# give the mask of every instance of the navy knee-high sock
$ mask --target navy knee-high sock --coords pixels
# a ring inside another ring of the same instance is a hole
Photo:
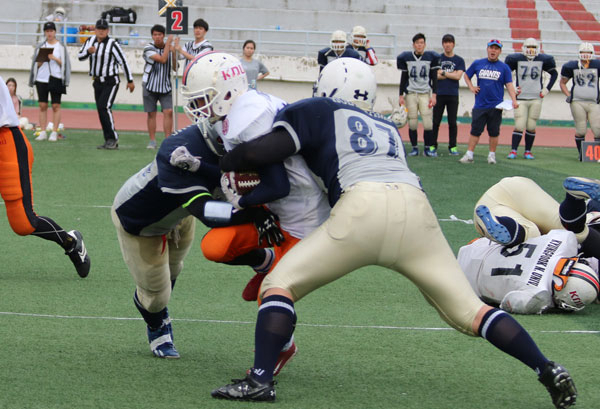
[[[548,360],[541,352],[526,330],[512,317],[507,313],[498,309],[492,309],[486,313],[481,323],[478,331],[480,336],[495,346],[502,351],[521,361],[532,369],[539,375],[543,369]]]
[[[512,150],[516,151],[517,150],[522,138],[522,131],[520,131],[514,130],[512,134],[512,141],[511,146]]]
[[[565,198],[561,203],[559,209],[560,220],[564,228],[575,233],[579,233],[583,231],[585,227],[587,208],[585,200],[577,198],[566,192]]]
[[[508,246],[514,246],[522,243],[525,239],[525,231],[523,227],[512,218],[507,216],[496,216],[497,221],[505,227],[509,232],[512,238],[512,239]]]
[[[536,131],[526,131],[525,134],[525,151],[531,151],[535,138],[536,133],[534,132]]]
[[[158,312],[154,313],[150,312],[143,307],[138,299],[137,292],[134,292],[134,303],[136,307],[149,327],[154,330],[161,328],[164,323],[164,320],[168,318],[168,312],[167,307]]]
[[[292,300],[286,297],[277,295],[269,296],[264,299],[259,309],[255,332],[255,354],[254,365],[252,369],[252,377],[262,383],[271,381],[273,377],[273,373],[279,354],[293,334],[296,322],[296,316]]]
[[[409,129],[409,137],[412,147],[417,147],[418,143],[418,135],[417,130],[415,130]]]

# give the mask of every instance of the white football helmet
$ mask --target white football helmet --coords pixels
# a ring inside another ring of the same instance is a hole
[[[530,38],[532,37],[526,39],[523,43],[522,48],[523,55],[525,55],[526,56],[528,60],[533,60],[539,53],[539,45],[538,41],[534,38]]]
[[[576,311],[580,310],[597,299],[600,291],[600,286],[598,273],[586,263],[581,260],[577,261],[577,258],[565,258],[560,261],[558,267],[559,271],[555,270],[553,278],[553,298],[555,303],[558,308],[571,311]],[[560,267],[562,263],[562,270]]]
[[[355,47],[366,47],[367,37],[367,33],[365,28],[361,26],[355,26],[352,30],[351,37],[352,45]]]
[[[405,126],[407,124],[408,118],[407,109],[403,106],[398,107],[400,108],[394,108],[391,114],[389,119],[395,124],[397,128],[401,128]]]
[[[347,38],[346,37],[346,33],[341,30],[337,30],[333,32],[331,37],[330,44],[331,49],[337,52],[344,51],[346,47]]]
[[[580,44],[578,52],[579,52],[579,60],[582,61],[588,61],[593,59],[594,57],[594,48],[592,44],[588,42],[585,42]]]
[[[337,59],[326,65],[320,73],[316,88],[313,96],[318,97],[322,97],[339,98],[353,103],[362,109],[371,111],[375,102],[376,90],[377,86],[374,74],[369,66],[365,63],[357,59],[344,57]]]
[[[227,115],[236,98],[247,91],[248,85],[247,77],[241,63],[237,58],[225,53],[211,51],[197,56],[187,67],[182,77],[182,95],[187,102],[183,110],[189,118],[198,125],[202,125],[207,120],[213,123]]]

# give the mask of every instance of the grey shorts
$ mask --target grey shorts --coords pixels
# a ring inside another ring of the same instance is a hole
[[[143,90],[143,98],[144,112],[157,112],[157,102],[160,102],[161,108],[161,112],[167,109],[173,109],[172,93],[155,93],[147,90],[144,83],[142,86]]]

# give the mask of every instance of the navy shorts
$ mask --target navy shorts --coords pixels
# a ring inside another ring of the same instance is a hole
[[[472,112],[471,135],[476,136],[480,136],[487,124],[487,132],[490,137],[495,137],[499,136],[502,119],[502,110],[494,108],[478,109],[473,108]]]

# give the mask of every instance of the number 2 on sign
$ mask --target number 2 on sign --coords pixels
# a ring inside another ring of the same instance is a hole
[[[173,31],[183,31],[182,20],[183,22],[183,15],[182,11],[178,10],[173,10],[171,16],[173,20],[171,27],[172,32]]]

